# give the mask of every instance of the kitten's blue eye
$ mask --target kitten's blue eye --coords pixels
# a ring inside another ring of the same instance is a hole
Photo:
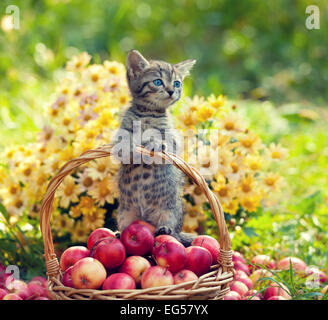
[[[157,86],[163,85],[163,81],[161,79],[157,79],[152,82]]]
[[[174,87],[179,88],[181,85],[180,81],[174,81]]]

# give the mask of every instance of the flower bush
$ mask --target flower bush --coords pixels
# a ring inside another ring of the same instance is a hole
[[[67,161],[78,156],[84,151],[109,143],[119,125],[119,116],[128,105],[130,97],[126,81],[124,65],[114,61],[106,61],[102,64],[90,64],[91,57],[85,52],[68,61],[60,84],[46,109],[44,128],[37,134],[36,141],[27,144],[7,147],[0,158],[4,162],[0,169],[0,200],[7,209],[10,223],[15,224],[21,220],[36,221],[38,216],[41,201],[49,181]],[[246,222],[249,215],[254,214],[264,201],[283,187],[283,178],[273,170],[274,163],[284,159],[287,151],[278,144],[264,145],[258,135],[249,130],[239,113],[236,105],[231,105],[223,95],[216,96],[212,94],[206,98],[196,96],[192,98],[185,97],[171,111],[176,127],[189,142],[196,138],[199,143],[189,143],[183,156],[187,162],[197,153],[196,162],[191,163],[197,170],[208,169],[206,179],[209,185],[219,198],[231,227],[238,228]],[[116,179],[118,164],[109,158],[103,158],[83,165],[64,179],[56,194],[52,217],[52,226],[54,234],[58,237],[69,236],[72,242],[84,242],[93,229],[112,223],[117,205],[118,190]],[[184,222],[184,232],[200,232],[204,226],[210,229],[213,220],[209,219],[207,202],[198,187],[187,181],[184,199],[187,213]],[[218,166],[209,166],[209,150],[219,151]],[[216,135],[199,135],[200,130],[214,130],[218,130]]]

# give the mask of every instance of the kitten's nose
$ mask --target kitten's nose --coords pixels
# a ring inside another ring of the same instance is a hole
[[[174,92],[173,90],[169,90],[167,91],[170,96],[172,96]]]

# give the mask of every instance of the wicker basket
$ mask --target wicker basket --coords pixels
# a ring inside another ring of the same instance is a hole
[[[157,287],[144,289],[124,290],[108,290],[76,289],[64,286],[61,281],[62,275],[57,257],[55,253],[54,248],[50,225],[50,219],[55,192],[58,187],[66,176],[74,169],[87,162],[96,159],[106,157],[111,155],[111,150],[113,146],[109,144],[100,147],[96,149],[86,151],[77,158],[69,161],[62,167],[58,173],[49,183],[46,193],[42,202],[40,214],[40,226],[44,242],[45,260],[47,272],[49,289],[54,299],[65,300],[89,300],[93,299],[100,300],[132,299],[139,300],[150,299],[154,300],[199,299],[222,299],[225,294],[229,292],[229,283],[233,280],[234,272],[232,260],[232,254],[230,238],[224,217],[223,211],[219,201],[208,187],[204,178],[192,167],[179,157],[175,155],[164,151],[161,153],[153,153],[140,146],[137,147],[136,151],[143,154],[161,158],[169,161],[192,179],[195,184],[201,188],[208,200],[215,219],[219,229],[220,239],[220,248],[218,264],[212,266],[209,272],[203,275],[196,280],[176,285]]]

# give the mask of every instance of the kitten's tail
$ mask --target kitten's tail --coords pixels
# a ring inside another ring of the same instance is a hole
[[[194,240],[197,235],[189,233],[180,232],[180,233],[176,235],[177,240],[179,241],[186,247],[190,246],[192,241]]]

